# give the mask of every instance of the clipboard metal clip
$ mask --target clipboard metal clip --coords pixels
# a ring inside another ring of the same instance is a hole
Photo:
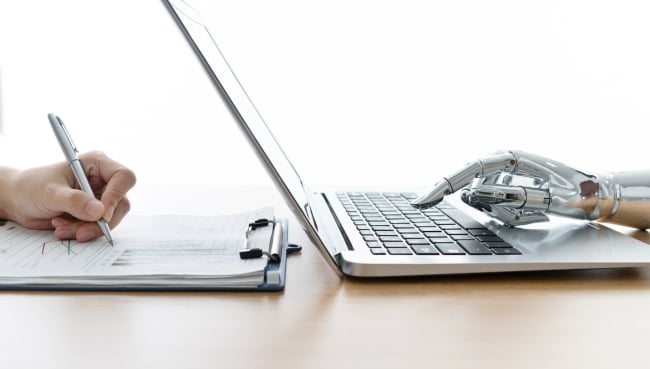
[[[279,262],[281,258],[282,235],[283,231],[282,223],[264,218],[260,218],[248,224],[245,230],[243,246],[239,253],[240,259],[250,259],[259,258],[265,255],[268,257],[271,262]],[[249,244],[251,233],[259,228],[265,227],[273,224],[273,228],[268,248],[265,250],[259,247],[255,247],[251,248]]]

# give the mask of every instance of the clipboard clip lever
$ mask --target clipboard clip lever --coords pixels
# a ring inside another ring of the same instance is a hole
[[[264,218],[260,218],[248,224],[244,233],[244,240],[242,249],[238,252],[241,259],[250,259],[259,258],[265,255],[268,257],[271,262],[280,262],[280,251],[282,240],[282,224],[278,222]],[[268,226],[268,225],[273,224],[273,229],[268,249],[267,250],[257,247],[250,248],[249,242],[251,233],[257,229]]]

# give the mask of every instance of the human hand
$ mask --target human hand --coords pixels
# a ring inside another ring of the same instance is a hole
[[[552,214],[586,220],[602,220],[644,229],[650,227],[650,172],[634,172],[610,174],[592,174],[578,170],[559,162],[541,156],[519,151],[509,151],[496,154],[467,164],[463,169],[436,183],[433,190],[413,201],[412,205],[419,207],[428,207],[436,205],[447,195],[462,189],[461,199],[469,205],[484,212],[510,226],[521,225],[548,220],[547,214]]]
[[[15,172],[10,182],[10,206],[6,212],[10,218],[26,227],[36,229],[55,229],[55,236],[60,239],[76,239],[82,242],[93,240],[103,235],[96,221],[102,218],[108,222],[110,228],[114,228],[124,217],[130,209],[130,203],[125,194],[135,185],[136,179],[135,175],[131,170],[109,158],[105,154],[96,151],[81,154],[79,158],[97,199],[80,190],[69,165],[64,162]]]

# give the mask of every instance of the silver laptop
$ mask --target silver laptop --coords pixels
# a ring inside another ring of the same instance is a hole
[[[432,209],[416,210],[408,204],[417,195],[407,192],[368,192],[350,191],[322,192],[308,187],[302,180],[241,85],[197,11],[184,0],[163,0],[225,102],[245,133],[290,208],[328,264],[339,274],[360,277],[406,276],[541,270],[630,267],[650,265],[650,246],[596,223],[568,221],[560,219],[523,229],[505,227],[459,202],[454,198]]]

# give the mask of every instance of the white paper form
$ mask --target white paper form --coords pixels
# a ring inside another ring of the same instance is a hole
[[[244,235],[249,223],[260,218],[273,219],[273,208],[264,208],[249,212],[219,216],[184,216],[164,215],[127,217],[112,233],[116,245],[112,246],[102,237],[87,243],[55,239],[52,231],[40,231],[26,229],[12,222],[0,226],[0,281],[7,284],[13,278],[32,278],[36,281],[46,282],[48,278],[61,278],[69,282],[79,278],[86,280],[97,279],[100,284],[102,279],[131,278],[138,280],[160,281],[164,284],[165,279],[201,278],[214,279],[256,275],[255,281],[259,281],[267,264],[267,258],[241,260],[239,250],[244,246]],[[258,237],[269,239],[273,226],[259,228]]]

